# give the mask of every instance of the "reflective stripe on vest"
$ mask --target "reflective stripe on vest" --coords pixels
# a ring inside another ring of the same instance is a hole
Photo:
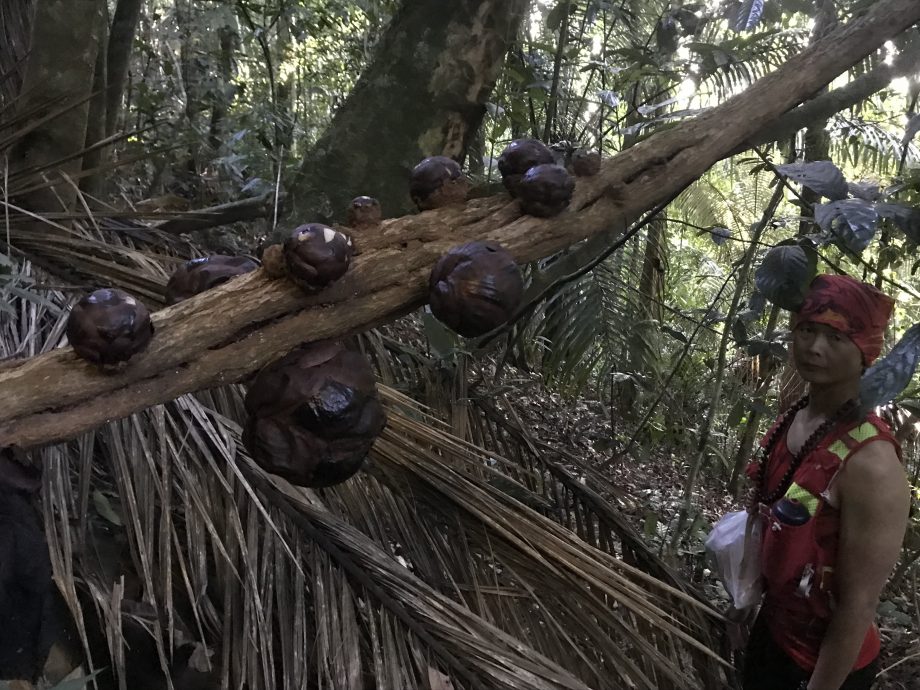
[[[878,430],[871,422],[866,422],[849,431],[848,435],[858,443],[864,442],[878,435]]]
[[[838,440],[829,446],[827,450],[838,457],[841,461],[845,460],[850,451],[846,443],[842,440]]]
[[[793,482],[785,494],[785,498],[796,501],[806,507],[810,516],[814,517],[820,500],[806,489]]]
[[[851,447],[865,442],[878,435],[878,431],[873,424],[866,422],[848,432],[848,438],[837,440],[827,448],[828,452],[835,454],[843,463],[851,452]],[[785,494],[785,498],[796,501],[806,507],[810,516],[814,518],[819,504],[819,498],[797,483],[793,482]]]

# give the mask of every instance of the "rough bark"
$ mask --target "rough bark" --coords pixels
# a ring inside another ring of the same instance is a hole
[[[40,125],[23,137],[11,153],[11,168],[15,171],[29,170],[46,173],[52,183],[51,187],[34,191],[19,201],[26,207],[36,211],[70,210],[75,198],[75,191],[69,183],[61,180],[60,172],[77,179],[82,163],[79,153],[84,146],[89,104],[97,55],[104,0],[37,0],[32,26],[31,51],[26,63],[22,93],[18,105],[22,113],[46,106],[50,95],[72,106],[53,119]]]
[[[485,101],[495,82],[505,54],[528,7],[528,0],[406,0],[383,36],[373,63],[368,67],[318,143],[304,161],[291,193],[290,211],[300,220],[326,220],[343,217],[349,201],[360,194],[380,198],[386,217],[409,211],[411,207],[407,189],[408,172],[422,157],[437,154],[460,159],[479,126],[485,112]]]
[[[0,446],[29,446],[69,438],[103,423],[192,391],[240,380],[302,342],[344,336],[403,314],[425,302],[427,276],[434,262],[452,245],[474,239],[493,239],[505,245],[521,262],[543,257],[586,238],[623,226],[643,212],[670,198],[778,116],[809,97],[851,65],[920,18],[920,4],[914,0],[880,0],[865,16],[813,45],[738,96],[694,120],[657,135],[606,161],[599,176],[580,179],[570,209],[553,220],[522,217],[517,203],[500,196],[386,222],[378,233],[355,237],[361,251],[347,275],[324,293],[306,297],[285,281],[270,282],[260,270],[153,315],[157,333],[150,348],[118,375],[103,375],[65,348],[0,369],[0,397],[4,402],[5,419],[0,423]]]

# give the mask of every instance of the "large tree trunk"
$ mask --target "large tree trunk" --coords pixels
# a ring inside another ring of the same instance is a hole
[[[92,90],[93,94],[90,102],[84,147],[88,150],[83,156],[82,167],[85,175],[80,184],[81,191],[91,195],[99,195],[102,185],[102,176],[97,172],[92,172],[99,168],[103,160],[103,153],[101,149],[93,146],[105,137],[106,98],[107,77],[106,70],[106,47],[108,39],[108,7],[103,7],[103,13],[99,20],[98,34],[99,38],[99,47],[97,51]]]
[[[100,40],[94,77],[93,94],[88,118],[85,145],[88,150],[83,159],[83,168],[85,176],[81,182],[81,190],[92,195],[100,195],[104,190],[104,169],[112,154],[111,146],[97,146],[100,142],[114,134],[121,108],[135,32],[144,0],[119,0],[110,26],[108,8],[105,6],[99,33]]]
[[[134,38],[143,6],[145,0],[118,0],[112,21],[106,53],[106,78],[107,84],[105,114],[105,137],[112,136],[116,130],[124,96]]]
[[[526,0],[405,0],[380,42],[375,59],[364,73],[322,137],[303,162],[289,199],[289,210],[300,220],[326,220],[343,217],[349,201],[357,195],[373,195],[381,200],[385,215],[395,215],[411,209],[407,181],[410,169],[423,157],[436,154],[461,159],[485,114],[485,101],[494,84],[506,52],[530,3]]]
[[[212,156],[216,156],[223,140],[224,121],[229,110],[235,91],[233,80],[235,72],[234,55],[239,38],[235,29],[228,27],[220,27],[218,31],[218,38],[220,46],[219,69],[222,87],[215,96],[212,107],[208,138]]]
[[[606,162],[598,176],[580,179],[570,209],[554,219],[523,218],[518,205],[502,195],[387,222],[379,232],[357,237],[362,251],[345,277],[321,294],[306,296],[285,281],[270,281],[260,270],[153,315],[157,333],[150,348],[119,375],[104,375],[78,359],[69,347],[0,369],[0,393],[6,417],[0,423],[0,446],[27,446],[65,439],[109,421],[191,391],[240,380],[302,342],[344,336],[405,313],[425,302],[427,278],[433,263],[451,246],[474,239],[493,239],[503,244],[522,262],[546,256],[583,239],[609,247],[610,237],[641,213],[666,202],[748,138],[920,18],[920,4],[914,0],[881,0],[862,18],[822,39],[738,96],[696,118],[642,142]]]
[[[60,108],[62,103],[69,107],[66,111],[29,132],[14,148],[11,155],[11,168],[15,171],[27,170],[46,174],[51,183],[50,187],[30,192],[18,201],[34,211],[70,210],[75,200],[75,191],[72,185],[62,179],[63,173],[77,180],[82,162],[80,154],[85,142],[89,105],[98,50],[105,0],[37,0],[32,26],[31,50],[26,63],[22,92],[18,105],[21,113],[50,106],[49,101],[55,100],[54,109]]]
[[[639,291],[639,298],[645,306],[648,318],[661,321],[663,317],[663,301],[668,263],[667,238],[667,222],[662,218],[656,218],[647,225],[647,241],[645,247]]]

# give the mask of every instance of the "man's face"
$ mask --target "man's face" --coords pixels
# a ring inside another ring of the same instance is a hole
[[[858,381],[863,371],[862,355],[859,349],[848,336],[827,325],[810,322],[805,322],[798,325],[793,332],[793,354],[796,367],[800,375],[809,383],[822,384],[830,384],[848,381]]]

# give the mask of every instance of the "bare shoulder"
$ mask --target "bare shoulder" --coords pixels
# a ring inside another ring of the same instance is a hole
[[[868,443],[848,458],[840,477],[840,488],[843,500],[851,499],[868,500],[872,502],[898,500],[902,497],[906,501],[909,495],[909,485],[904,468],[892,444],[884,439]]]

